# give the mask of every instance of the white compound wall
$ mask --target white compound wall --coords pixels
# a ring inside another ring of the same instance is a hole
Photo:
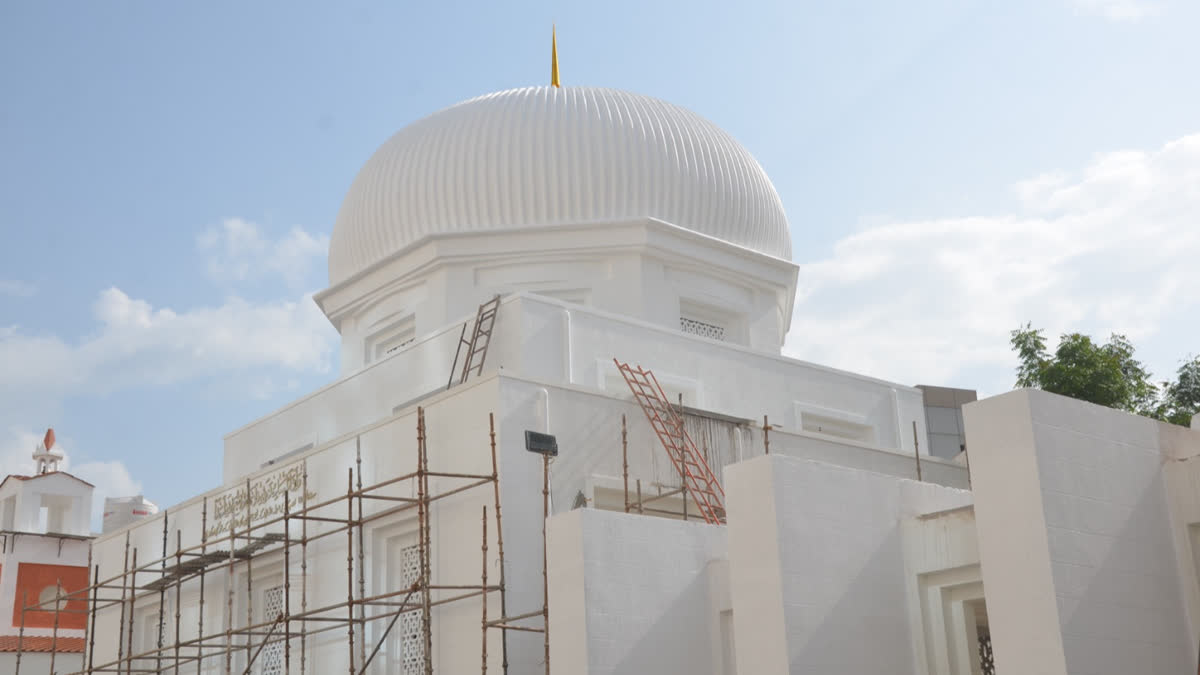
[[[726,467],[726,490],[729,513],[730,590],[737,647],[737,673],[918,673],[914,660],[915,635],[909,612],[909,591],[901,522],[916,515],[968,505],[971,497],[966,491],[813,461],[773,455]]]
[[[1178,564],[1164,470],[1185,445],[1196,446],[1195,432],[1041,391],[1021,390],[968,405],[964,410],[973,481],[980,552],[997,671],[1081,675],[1161,674],[1191,672],[1196,666],[1196,648],[1184,612],[1184,572]]]
[[[551,518],[548,533],[551,633],[551,661],[553,673],[580,675],[612,675],[628,673],[654,673],[658,675],[722,675],[719,649],[715,659],[712,647],[721,645],[720,616],[726,601],[713,577],[723,576],[726,538],[725,527],[590,509],[581,509]]]

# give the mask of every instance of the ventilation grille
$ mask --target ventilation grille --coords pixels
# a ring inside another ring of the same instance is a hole
[[[280,641],[275,641],[264,646],[260,657],[262,661],[260,675],[283,675],[283,661],[284,643]],[[263,600],[262,619],[267,622],[273,621],[284,612],[284,588],[282,585],[266,589],[263,594]],[[276,632],[282,632],[278,627]]]
[[[400,672],[404,675],[419,675],[424,672],[424,641],[422,627],[422,613],[419,609],[402,614],[399,622],[400,636]],[[420,579],[420,553],[418,544],[402,548],[400,558],[401,579],[404,587],[409,587]]]
[[[981,663],[981,673],[984,675],[995,675],[995,667],[991,640],[989,631],[984,630],[980,630],[978,634],[979,646],[979,651]]]
[[[724,326],[695,319],[684,316],[680,316],[679,320],[680,324],[680,330],[685,333],[692,334],[707,338],[721,341],[725,341],[725,330]]]
[[[384,354],[390,354],[410,344],[415,341],[415,338],[410,337],[399,344],[386,348]]]
[[[414,315],[410,314],[401,319],[393,322],[383,328],[376,330],[367,337],[365,343],[367,362],[373,362],[393,353],[414,342],[416,335],[416,325]]]

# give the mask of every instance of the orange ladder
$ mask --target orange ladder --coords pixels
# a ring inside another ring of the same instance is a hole
[[[454,385],[458,363],[465,345],[466,355],[458,382],[458,384],[465,383],[473,369],[478,376],[482,372],[500,302],[500,297],[498,293],[490,300],[481,304],[478,309],[473,330],[469,340],[466,338],[467,322],[463,325],[447,387],[447,391]],[[474,361],[478,355],[478,362]]]
[[[654,375],[650,370],[624,364],[613,358],[615,363],[659,439],[676,470],[684,479],[684,486],[707,523],[719,524],[724,522],[725,512],[723,505],[724,491],[706,461],[686,431],[683,418],[670,403]]]

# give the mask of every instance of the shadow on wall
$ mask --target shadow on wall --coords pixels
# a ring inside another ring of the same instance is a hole
[[[1177,585],[1177,573],[1163,476],[1157,460],[1145,460],[1142,467],[1126,467],[1132,472],[1139,469],[1155,473],[1132,506],[1044,492],[1044,498],[1082,501],[1086,504],[1062,504],[1060,512],[1082,514],[1091,509],[1097,531],[1105,529],[1104,520],[1121,517],[1124,522],[1114,536],[1047,525],[1066,663],[1069,672],[1169,674],[1194,672],[1195,656],[1191,652],[1182,599],[1173,590]],[[1132,475],[1121,471],[1112,475],[1119,480]],[[1129,455],[1128,460],[1135,463],[1139,459]],[[1099,565],[1087,564],[1099,559]]]
[[[629,649],[624,657],[610,669],[600,668],[601,672],[624,673],[711,673],[712,654],[709,646],[708,619],[715,611],[707,586],[707,577],[699,573],[686,587],[681,588],[674,598],[665,598],[609,587],[605,592],[627,593],[626,604],[634,616],[645,616],[657,608],[645,607],[649,602],[659,605],[667,602],[654,622]],[[671,582],[655,583],[652,579],[639,583],[639,587],[664,588],[672,586]],[[661,565],[652,567],[651,573],[675,575],[673,570]]]
[[[788,619],[789,669],[791,673],[822,672],[886,673],[893,675],[912,673],[913,638],[908,615],[901,535],[897,524],[873,551],[855,560],[842,549],[843,559],[814,560],[815,565],[826,570],[844,568],[862,562],[858,572],[852,576],[840,573],[836,579],[823,579],[819,576],[795,571],[783,577],[785,615]],[[807,556],[835,556],[840,552],[832,547],[815,547],[801,554]],[[854,536],[843,531],[839,537]]]

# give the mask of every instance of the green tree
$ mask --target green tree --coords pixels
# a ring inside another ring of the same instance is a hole
[[[1186,426],[1190,424],[1191,417],[1200,411],[1200,357],[1193,357],[1189,360],[1184,362],[1177,371],[1175,382],[1163,382],[1163,409],[1158,418],[1177,424]]]
[[[1113,334],[1106,343],[1098,343],[1088,336],[1078,333],[1063,334],[1052,355],[1048,350],[1043,332],[1027,324],[1011,332],[1011,344],[1018,357],[1016,386],[1035,388],[1182,425],[1189,425],[1191,416],[1200,410],[1200,357],[1193,358],[1181,366],[1174,381],[1166,381],[1157,386],[1152,382],[1150,374],[1135,356],[1134,345],[1123,335]]]

